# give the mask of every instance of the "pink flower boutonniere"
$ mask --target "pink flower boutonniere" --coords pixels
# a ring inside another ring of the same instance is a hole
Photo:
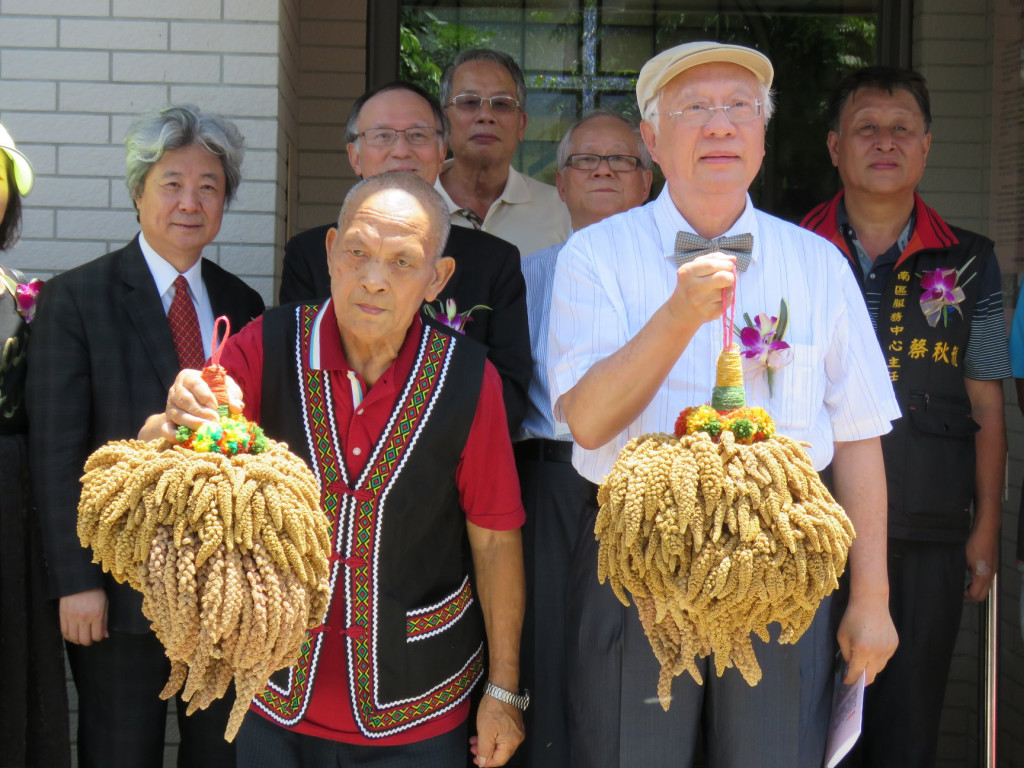
[[[921,276],[921,286],[923,290],[920,302],[922,310],[930,326],[935,328],[941,318],[944,328],[948,323],[951,310],[955,310],[963,317],[959,304],[966,298],[962,286],[956,283],[963,272],[975,258],[971,257],[959,270],[938,268],[924,272]],[[969,283],[973,274],[963,284]]]
[[[457,311],[456,303],[452,298],[444,302],[437,300],[438,308],[429,303],[423,305],[423,310],[429,317],[459,333],[465,334],[465,325],[473,320],[471,314],[478,309],[490,310],[491,308],[485,305],[475,305],[470,309],[461,313]]]
[[[45,281],[34,279],[26,283],[19,283],[6,271],[0,266],[0,294],[8,290],[14,298],[18,313],[28,322],[32,322],[39,292]]]
[[[788,306],[785,299],[781,299],[778,318],[760,312],[753,320],[744,312],[746,327],[737,330],[742,348],[741,355],[745,369],[749,371],[753,368],[753,376],[765,374],[768,382],[769,396],[773,396],[773,381],[775,371],[789,364],[793,357],[793,351],[788,343],[782,340],[788,325]]]

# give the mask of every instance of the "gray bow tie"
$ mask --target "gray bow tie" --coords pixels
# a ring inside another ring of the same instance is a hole
[[[720,252],[736,256],[736,270],[745,271],[749,265],[753,243],[753,235],[746,233],[733,236],[724,236],[710,240],[694,233],[680,231],[677,234],[674,257],[678,267],[701,256],[716,252]]]

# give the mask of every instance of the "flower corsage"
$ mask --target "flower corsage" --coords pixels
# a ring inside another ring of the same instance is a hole
[[[793,349],[782,339],[788,326],[788,306],[785,299],[781,299],[778,317],[760,313],[753,320],[744,312],[746,327],[736,330],[740,340],[744,368],[749,371],[753,370],[755,376],[765,373],[767,379],[770,397],[773,393],[773,381],[775,371],[789,364],[793,357]]]
[[[926,319],[931,327],[936,327],[941,318],[944,328],[948,323],[951,310],[956,310],[963,318],[963,314],[959,306],[965,297],[963,287],[974,277],[973,273],[962,285],[956,284],[960,277],[974,259],[973,255],[959,270],[951,268],[944,269],[940,268],[926,271],[921,275],[922,295],[920,301],[921,307]]]
[[[459,333],[465,334],[465,325],[472,321],[471,313],[479,309],[491,310],[487,305],[476,305],[464,312],[458,312],[454,298],[446,301],[437,300],[437,308],[431,303],[424,304],[423,312],[433,319]]]

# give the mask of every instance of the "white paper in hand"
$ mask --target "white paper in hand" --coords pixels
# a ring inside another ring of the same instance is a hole
[[[846,685],[842,682],[846,670],[839,670],[836,675],[826,753],[826,768],[834,768],[853,746],[861,733],[862,727],[864,692],[866,681],[866,673],[862,673],[859,679],[852,685]]]

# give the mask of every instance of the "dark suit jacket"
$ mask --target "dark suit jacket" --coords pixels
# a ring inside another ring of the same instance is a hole
[[[444,253],[455,260],[455,271],[439,298],[443,300],[454,299],[459,312],[477,305],[489,306],[492,310],[477,310],[465,329],[466,335],[488,346],[488,356],[502,378],[504,401],[510,434],[514,436],[527,411],[529,383],[533,372],[527,315],[525,282],[520,269],[518,249],[506,241],[484,232],[453,225]],[[286,245],[279,299],[281,304],[320,300],[331,296],[325,240],[330,224],[295,235]]]
[[[165,409],[168,390],[180,370],[171,333],[155,284],[136,238],[123,248],[51,279],[42,290],[33,330],[26,395],[30,426],[30,470],[53,598],[104,586],[109,600],[108,625],[113,629],[132,632],[148,631],[149,623],[141,613],[141,595],[126,585],[118,585],[91,560],[92,552],[80,545],[76,529],[81,471],[90,452],[109,441],[136,437],[147,416]],[[213,262],[204,259],[201,272],[215,316],[228,315],[232,329],[239,329],[265,309],[260,294]]]

